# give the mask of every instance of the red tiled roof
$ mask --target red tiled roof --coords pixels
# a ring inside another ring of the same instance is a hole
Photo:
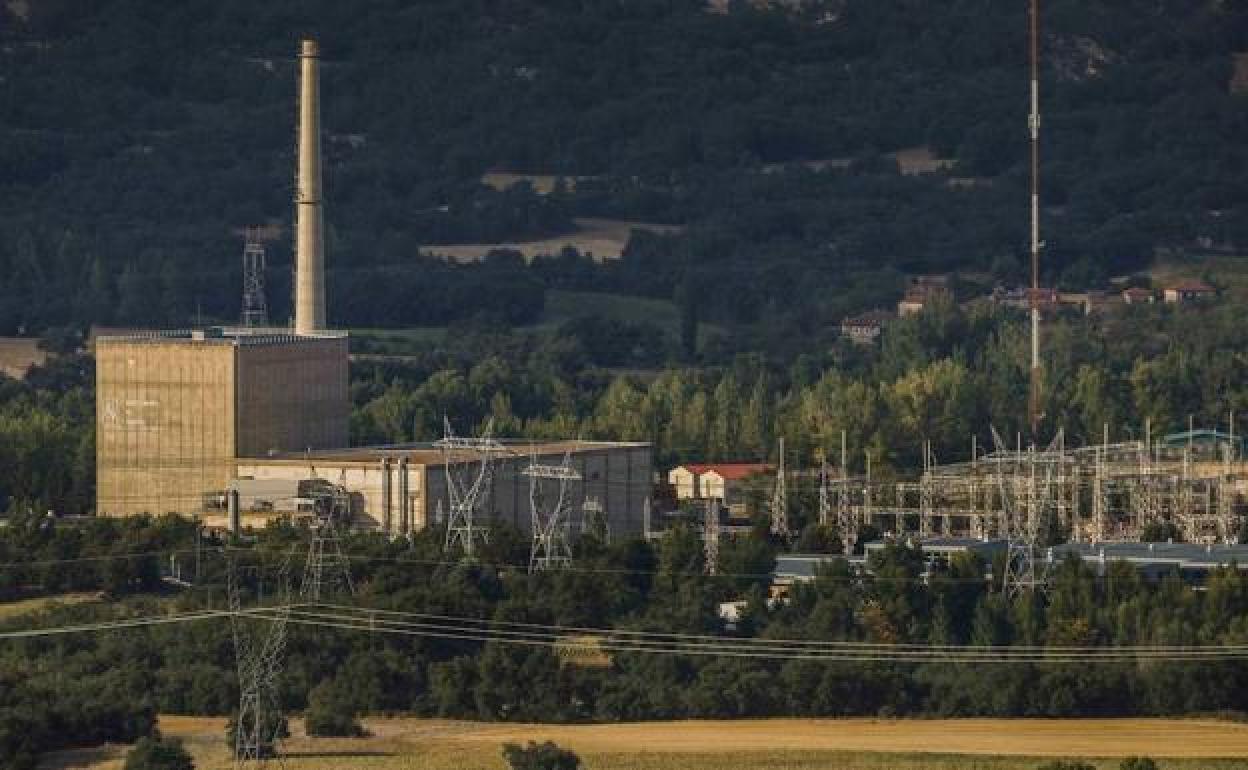
[[[1153,292],[1148,289],[1140,287],[1132,287],[1123,291],[1123,295],[1128,295],[1134,297],[1144,297],[1153,296]]]
[[[699,476],[709,472],[714,472],[722,478],[729,480],[739,480],[755,474],[770,473],[775,469],[772,465],[764,463],[719,463],[715,464],[686,464],[678,467],[683,468],[693,474]]]
[[[1214,288],[1201,281],[1187,281],[1166,287],[1166,290],[1182,292],[1205,292],[1210,293],[1214,292]]]

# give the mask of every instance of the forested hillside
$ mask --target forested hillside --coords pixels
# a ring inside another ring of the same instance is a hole
[[[341,325],[439,324],[484,313],[510,324],[536,320],[548,285],[694,300],[680,287],[696,285],[701,318],[792,332],[896,296],[902,272],[958,269],[1018,280],[1025,234],[1025,4],[983,0],[824,0],[794,12],[733,5],[728,13],[709,13],[700,0],[372,0],[368,2],[203,0],[31,0],[0,5],[0,334],[74,322],[174,324],[237,315],[241,226],[290,219],[295,45],[299,36],[317,35],[323,46],[332,318]],[[1248,50],[1248,3],[1243,0],[1054,0],[1044,5],[1046,280],[1086,286],[1146,265],[1156,254],[1248,243],[1248,96],[1232,94],[1233,54]],[[507,259],[455,269],[418,255],[429,244],[536,237],[568,230],[574,216],[607,216],[685,225],[683,235],[635,237],[619,264],[601,268],[564,258],[533,272]],[[582,177],[546,196],[524,185],[500,192],[479,183],[489,169]],[[280,242],[271,248],[270,301],[279,320],[288,314],[289,253]],[[902,175],[892,153],[919,146],[950,162],[932,174]]]

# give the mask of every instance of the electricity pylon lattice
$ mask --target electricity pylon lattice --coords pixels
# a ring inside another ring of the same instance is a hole
[[[570,454],[566,454],[561,465],[539,464],[535,456],[523,473],[530,478],[530,497],[532,517],[532,541],[530,563],[530,572],[568,566],[571,562],[571,546],[568,537],[572,507],[568,489],[569,483],[582,480],[581,474],[571,466]]]
[[[720,539],[720,507],[719,500],[715,498],[709,498],[705,501],[706,505],[704,517],[703,531],[704,547],[704,570],[707,575],[718,575],[718,562]]]
[[[997,451],[985,457],[985,461],[993,464],[1001,505],[1000,531],[1007,543],[1007,554],[1003,579],[1004,591],[1009,598],[1047,588],[1048,561],[1041,553],[1044,539],[1048,536],[1052,507],[1059,505],[1057,488],[1065,471],[1064,436],[1060,431],[1046,449],[1040,451],[1033,445],[1027,448],[1008,449],[994,428],[993,435]]]
[[[245,245],[243,255],[243,293],[241,309],[241,324],[245,327],[263,327],[269,324],[268,318],[264,276],[266,267],[266,252],[255,228],[247,228],[245,232]]]
[[[486,424],[480,437],[459,437],[454,435],[449,419],[444,418],[444,437],[433,444],[442,451],[449,504],[449,514],[444,549],[448,552],[459,546],[467,558],[474,555],[477,541],[488,542],[489,528],[477,523],[477,515],[491,484],[493,458],[507,449],[491,436],[493,424],[492,417]]]
[[[246,620],[241,608],[241,595],[237,566],[230,560],[227,569],[228,595],[231,624],[236,654],[240,699],[233,737],[235,767],[265,767],[272,758],[283,767],[277,749],[282,732],[283,721],[277,687],[286,643],[290,603],[289,555],[279,570],[276,611],[261,620]]]
[[[775,485],[770,504],[770,533],[788,540],[792,535],[789,525],[786,482],[784,438],[779,438],[779,461]]]
[[[300,592],[301,598],[316,602],[325,597],[340,593],[355,594],[349,562],[341,547],[340,528],[348,526],[350,515],[350,499],[344,487],[334,486],[316,499],[314,506],[314,518],[310,525],[311,535]]]

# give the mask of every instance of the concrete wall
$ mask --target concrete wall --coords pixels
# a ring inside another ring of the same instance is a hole
[[[96,353],[97,421],[97,512],[106,515],[178,512],[190,513],[200,508],[202,491],[222,488],[233,475],[235,410],[234,347],[227,343],[195,344],[175,340],[99,341]]]
[[[263,456],[271,449],[285,452],[346,446],[349,414],[346,338],[295,338],[285,334],[258,339],[153,337],[97,339],[97,512],[107,515],[198,513],[205,493],[222,490],[235,474],[237,457]]]
[[[270,450],[289,451],[346,447],[348,442],[349,407],[347,339],[343,338],[304,338],[290,343],[241,345],[237,349],[237,457],[261,457]]]
[[[402,527],[402,483],[399,463],[396,457],[388,465],[388,482],[381,462],[271,460],[239,460],[237,465],[238,477],[269,480],[276,479],[295,481],[313,478],[322,478],[345,487],[351,495],[354,526],[365,529],[385,529],[388,510],[392,532],[399,533]],[[410,463],[407,467],[407,492],[410,527],[414,532],[424,528],[425,466]]]
[[[582,474],[582,481],[569,483],[569,494],[574,511],[573,530],[579,533],[582,523],[581,509],[586,499],[595,498],[602,503],[613,535],[640,534],[643,527],[644,507],[652,489],[652,452],[648,445],[605,445],[600,448],[584,449],[571,455],[572,466]],[[494,467],[489,498],[482,510],[490,512],[485,519],[506,523],[526,533],[531,531],[530,479],[522,473],[531,461],[530,456],[515,456],[499,460]],[[431,523],[437,522],[438,502],[444,515],[448,508],[445,469],[440,466],[429,466],[427,471],[428,493],[425,499],[425,519]],[[538,464],[559,465],[563,460],[563,454],[537,456]],[[557,488],[554,482],[549,482],[552,494]]]

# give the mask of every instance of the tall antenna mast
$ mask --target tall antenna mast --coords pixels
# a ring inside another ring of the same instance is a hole
[[[1040,108],[1039,87],[1039,0],[1030,0],[1030,108],[1029,121],[1030,143],[1031,213],[1031,284],[1030,307],[1031,335],[1031,363],[1029,397],[1029,425],[1033,440],[1037,438],[1039,429],[1042,373],[1040,355],[1039,263],[1041,244],[1040,238],[1039,167]]]

